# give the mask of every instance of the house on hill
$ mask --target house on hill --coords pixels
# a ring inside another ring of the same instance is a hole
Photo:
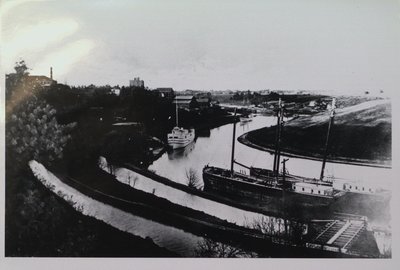
[[[175,96],[177,97],[173,100],[173,104],[177,104],[178,108],[188,110],[188,111],[193,110],[199,108],[198,103],[195,97],[193,96]]]
[[[18,83],[18,88],[27,90],[39,88],[49,87],[58,83],[54,80],[53,79],[43,75],[25,75]],[[14,73],[10,74],[6,74],[6,96],[10,94],[11,88],[16,87],[16,75],[17,74]]]
[[[52,85],[57,83],[56,81],[51,78],[48,77],[43,75],[28,75],[25,80],[28,85],[39,87],[48,87]]]

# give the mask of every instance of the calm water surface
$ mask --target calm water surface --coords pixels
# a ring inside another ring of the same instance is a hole
[[[177,182],[183,183],[187,182],[186,172],[191,168],[196,171],[201,180],[202,168],[208,164],[212,166],[216,166],[229,169],[230,165],[233,124],[228,124],[211,130],[208,137],[198,137],[194,142],[183,149],[177,149],[171,152],[165,153],[148,168],[159,174]],[[359,180],[370,184],[387,188],[391,187],[392,174],[391,169],[387,169],[332,163],[326,163],[325,176],[332,176],[338,178]],[[235,159],[242,164],[271,169],[273,165],[273,155],[244,145],[240,143],[236,140]],[[308,177],[319,178],[322,162],[297,158],[288,158],[287,167],[289,173]],[[239,123],[236,124],[236,138],[249,131],[276,124],[276,118],[267,116],[257,116],[252,121],[245,124]],[[239,165],[235,165],[235,170],[247,170]]]

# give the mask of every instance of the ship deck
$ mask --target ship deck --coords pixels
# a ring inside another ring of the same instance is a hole
[[[299,178],[295,178],[290,176],[286,177],[284,181],[282,176],[276,177],[260,177],[244,174],[237,172],[231,173],[231,171],[225,169],[214,167],[209,166],[204,169],[209,173],[218,177],[219,176],[232,180],[240,182],[244,182],[253,184],[258,185],[262,187],[268,187],[274,189],[281,189],[285,188],[285,190],[294,193],[299,194],[303,194],[315,197],[321,197],[323,198],[331,196],[333,198],[337,198],[343,195],[345,192],[333,189],[329,196],[325,195],[306,193],[299,192],[288,190],[288,184],[297,182],[306,183],[323,186],[331,186],[330,184],[322,183],[320,181],[313,179],[308,179],[303,181]]]

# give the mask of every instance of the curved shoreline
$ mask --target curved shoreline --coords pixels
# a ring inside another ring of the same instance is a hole
[[[334,163],[362,166],[389,169],[393,168],[391,165],[375,163],[371,163],[371,161],[367,160],[358,159],[354,159],[342,157],[335,157],[335,159],[327,158],[327,162]],[[249,147],[266,152],[273,153],[275,149],[261,146],[252,142],[247,139],[248,132],[238,137],[237,141]],[[286,157],[291,157],[305,159],[318,161],[322,161],[322,158],[314,156],[303,154],[284,151],[281,150],[281,155],[288,156]]]

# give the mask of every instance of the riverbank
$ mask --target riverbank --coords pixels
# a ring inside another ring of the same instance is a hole
[[[178,257],[177,254],[158,246],[149,238],[145,239],[126,233],[97,220],[96,218],[85,215],[77,211],[67,202],[54,194],[37,180],[32,173],[24,176],[26,184],[30,188],[26,192],[22,190],[16,194],[7,187],[6,192],[5,246],[4,251],[6,257]],[[26,196],[30,196],[30,200],[19,207],[14,207],[10,204],[11,198],[21,199]],[[18,179],[6,179],[9,181]]]
[[[262,256],[269,244],[263,235],[251,229],[246,229],[200,212],[179,205],[173,204],[166,200],[150,194],[133,189],[127,189],[126,186],[116,181],[114,177],[100,170],[93,170],[83,175],[77,175],[73,178],[57,174],[60,180],[90,197],[127,212],[144,217],[148,219],[175,227],[202,237],[210,238],[214,241],[220,241],[229,245],[235,245],[247,250],[252,250],[249,253],[255,250]]]
[[[224,195],[211,192],[207,192],[194,188],[192,188],[159,175],[149,170],[140,168],[131,164],[126,163],[122,165],[128,169],[165,185],[192,195],[223,204],[229,206],[251,212],[260,213],[264,215],[282,218],[288,216],[293,219],[307,221],[317,218],[318,219],[328,219],[333,218],[325,210],[324,212],[325,207],[313,207],[315,206],[307,207],[299,207],[293,204],[290,206],[287,199],[285,207],[283,207],[283,202],[281,197],[276,197],[272,196],[267,202],[261,202],[258,200],[249,200],[245,198],[235,197],[224,194]],[[309,211],[311,209],[314,211]]]
[[[385,168],[391,168],[391,108],[389,100],[374,100],[336,110],[336,114],[334,120],[334,124],[331,129],[327,160],[330,162],[366,166]],[[284,124],[281,140],[281,152],[283,155],[300,158],[316,160],[322,160],[324,154],[326,135],[328,129],[329,115],[325,112],[308,117],[299,117]],[[274,153],[275,143],[276,126],[273,126],[252,131],[241,136],[238,140],[245,145],[261,150]]]
[[[181,192],[186,189],[185,185],[175,183],[176,189],[165,186],[172,186],[173,181],[157,177],[151,173],[146,176],[138,173],[133,173],[124,168],[115,167],[112,171],[118,181],[127,185],[146,192],[150,194],[155,194],[159,197],[164,198],[176,205],[182,205],[188,207],[193,210],[199,210],[222,219],[226,219],[236,223],[242,227],[247,227],[252,224],[252,220],[257,221],[266,219],[275,222],[278,228],[284,223],[284,220],[273,216],[254,216],[252,213],[240,211],[236,208],[226,208],[226,204],[220,205],[213,200],[208,203],[200,198],[211,195],[209,193],[200,191],[199,194],[194,194],[188,190],[186,195]],[[308,232],[304,237],[303,244],[309,241],[313,241],[314,236],[319,234],[320,230],[315,227],[314,221],[309,221],[303,224],[308,224]],[[360,216],[337,214],[329,210],[332,215],[327,220],[339,220],[351,218],[361,218]],[[376,250],[376,245],[370,232],[366,231],[364,237],[370,239],[368,244],[371,250]],[[271,235],[277,236],[271,239],[273,243],[279,242],[284,239],[279,231],[275,231]],[[348,252],[355,256],[376,256],[364,250],[360,252]],[[278,244],[276,248],[288,249],[297,248],[288,243],[283,246]],[[288,229],[291,233],[294,228],[290,224],[294,225],[298,222],[288,218],[287,223],[292,229]],[[315,251],[308,250],[301,245],[296,247],[306,253]],[[214,194],[216,198],[223,199],[224,196]],[[239,217],[243,215],[244,220]],[[269,232],[266,226],[265,231]],[[228,212],[232,214],[227,215]],[[162,186],[158,182],[163,184]],[[336,256],[342,256],[337,254]],[[346,255],[348,255],[345,250]]]
[[[383,164],[371,163],[371,161],[366,159],[359,159],[346,157],[334,156],[335,157],[327,156],[327,162],[352,165],[373,167],[382,168],[391,168],[391,165],[387,164]],[[238,138],[239,142],[249,147],[259,150],[267,152],[273,154],[275,150],[274,144],[270,143],[271,144],[266,145],[259,140],[255,139],[249,139],[251,131],[248,133],[244,134]],[[323,158],[321,154],[316,153],[312,153],[304,151],[304,152],[293,150],[289,151],[284,147],[281,151],[281,155],[289,157],[304,159],[313,160],[322,162]]]
[[[251,253],[255,252],[262,257],[268,256],[277,257],[352,257],[357,255],[345,254],[323,250],[306,248],[302,246],[293,246],[284,244],[284,239],[280,239],[271,238],[253,229],[249,229],[229,223],[201,212],[175,204],[157,196],[131,188],[127,189],[125,184],[117,182],[114,177],[106,173],[99,171],[96,172],[92,171],[86,175],[75,176],[74,178],[62,176],[63,181],[72,187],[95,199],[123,210],[161,223],[171,225],[202,237],[210,238],[214,241],[236,246]]]

